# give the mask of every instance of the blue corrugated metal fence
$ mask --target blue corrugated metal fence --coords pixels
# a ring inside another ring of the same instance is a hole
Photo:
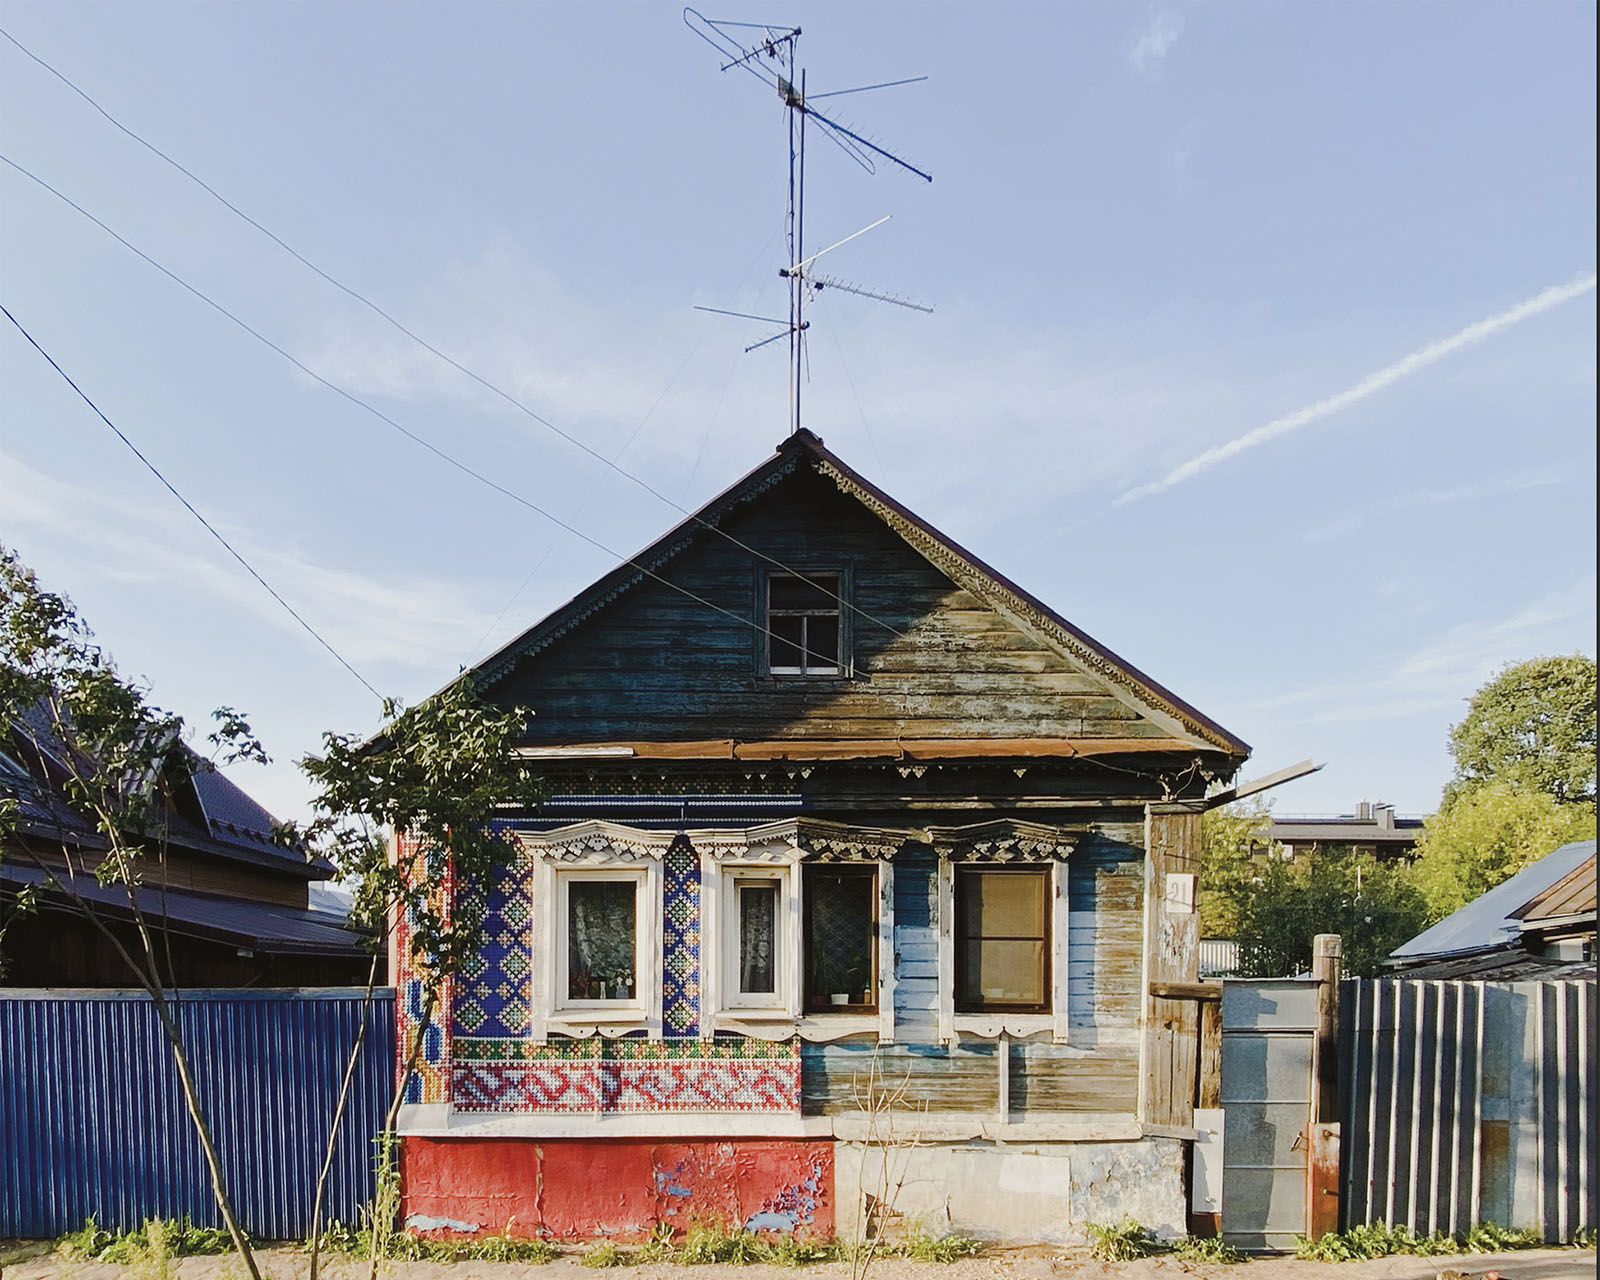
[[[0,992],[0,1237],[51,1237],[76,1228],[91,1214],[103,1226],[134,1227],[147,1217],[187,1217],[199,1224],[220,1225],[204,1157],[185,1106],[175,1063],[153,1006],[143,992]],[[362,1014],[362,989],[184,991],[176,998],[185,1046],[236,1209],[247,1231],[264,1238],[291,1239],[308,1234],[315,1184],[342,1075]],[[373,1193],[372,1143],[390,1097],[394,1043],[392,990],[382,989],[375,1001],[327,1189],[324,1218],[352,1222]]]

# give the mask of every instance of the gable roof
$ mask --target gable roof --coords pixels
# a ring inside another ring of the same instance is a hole
[[[1242,759],[1251,752],[1247,744],[1101,644],[847,466],[811,432],[802,428],[782,442],[775,454],[658,539],[471,669],[481,689],[490,690],[521,662],[554,644],[631,589],[657,578],[666,565],[720,527],[723,521],[789,477],[807,468],[865,508],[952,581],[1089,672],[1103,678],[1112,692],[1151,718],[1168,726],[1178,744],[1212,750]]]
[[[190,768],[185,775],[173,778],[174,792],[190,791],[194,805],[173,805],[164,814],[160,835],[169,845],[310,880],[328,879],[334,870],[325,857],[311,857],[304,845],[287,843],[273,835],[277,824],[272,815],[209,762],[184,745]],[[8,757],[19,769],[0,772],[0,790],[12,794],[18,802],[19,828],[26,834],[52,841],[68,841],[81,847],[103,849],[106,841],[94,825],[71,807],[63,783],[65,746],[60,742],[42,705],[21,709],[0,739],[8,737],[30,749]]]

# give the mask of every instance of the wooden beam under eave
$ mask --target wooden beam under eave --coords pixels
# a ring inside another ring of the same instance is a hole
[[[1216,753],[1214,748],[1187,740],[1160,738],[1134,739],[1074,738],[912,739],[794,739],[743,741],[728,739],[669,741],[632,741],[526,745],[519,753],[543,760],[603,759],[612,754],[624,759],[731,759],[754,760],[901,759],[920,760],[996,758],[1016,759],[1094,757],[1110,755]]]

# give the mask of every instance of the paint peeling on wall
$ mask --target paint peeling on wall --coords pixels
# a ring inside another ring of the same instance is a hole
[[[830,1141],[759,1139],[654,1143],[645,1140],[549,1141],[537,1143],[514,1139],[405,1139],[402,1162],[402,1211],[408,1223],[435,1220],[441,1225],[417,1229],[453,1234],[509,1233],[523,1237],[643,1239],[660,1222],[681,1231],[696,1223],[731,1225],[824,1239],[833,1235],[833,1145]]]

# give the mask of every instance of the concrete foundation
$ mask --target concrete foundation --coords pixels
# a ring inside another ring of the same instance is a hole
[[[858,1239],[864,1210],[892,1234],[916,1224],[933,1236],[954,1232],[1003,1244],[1082,1244],[1089,1223],[1112,1222],[1129,1215],[1160,1238],[1172,1238],[1187,1233],[1182,1143],[1173,1139],[1148,1138],[1134,1142],[1006,1144],[994,1143],[939,1144],[888,1149],[838,1142],[834,1155],[836,1219],[840,1235]]]

